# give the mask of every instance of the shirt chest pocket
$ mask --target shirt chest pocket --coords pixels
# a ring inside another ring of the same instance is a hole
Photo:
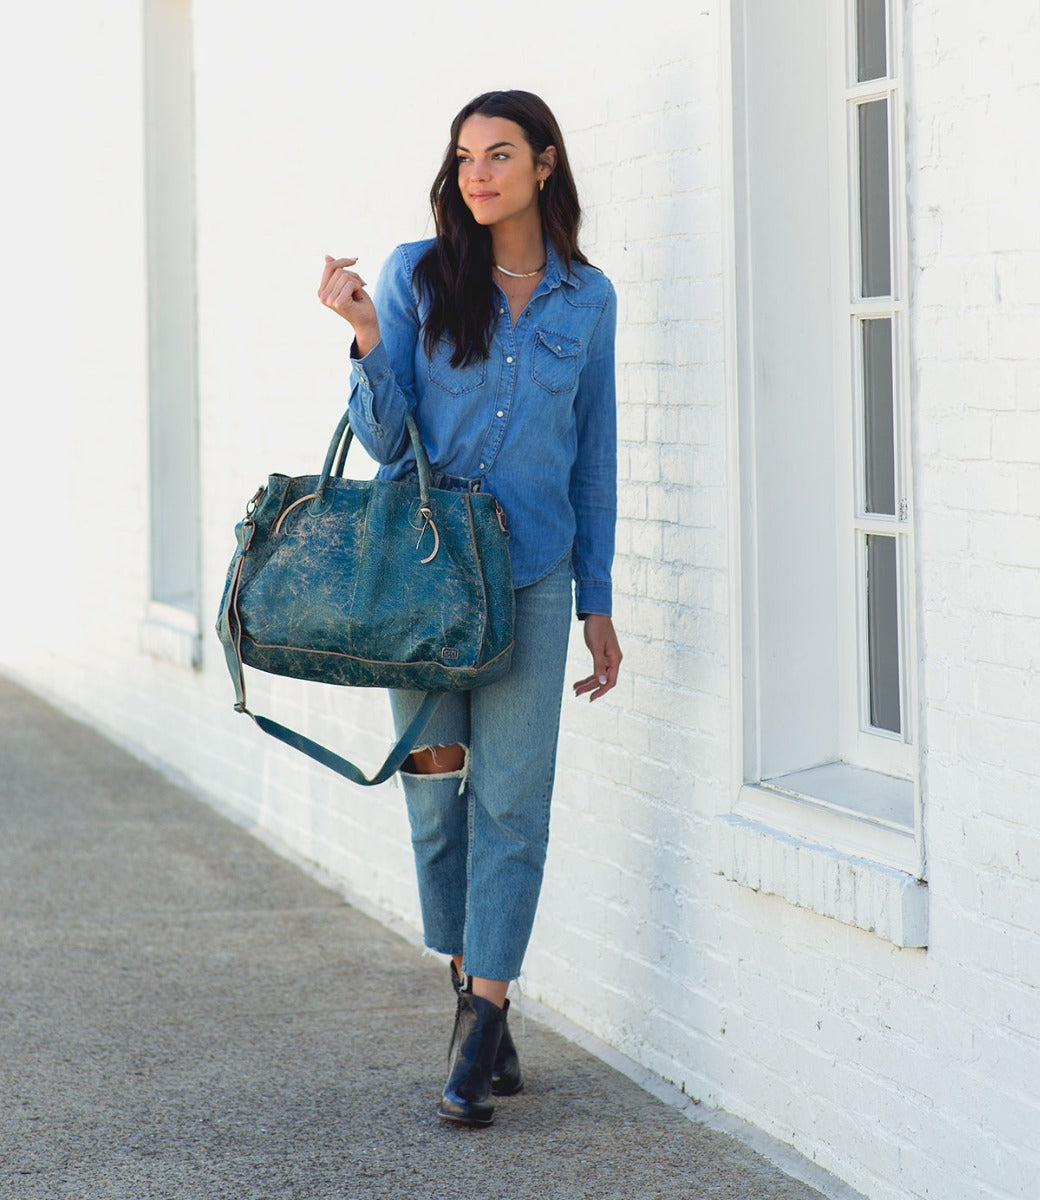
[[[558,393],[573,391],[577,386],[582,345],[580,339],[546,330],[537,330],[533,348],[532,373],[533,380],[549,392]]]
[[[454,348],[451,342],[443,339],[438,343],[433,355],[428,361],[428,377],[431,383],[451,395],[460,395],[480,387],[485,383],[487,360],[481,359],[469,364],[457,367],[452,366],[450,361]]]

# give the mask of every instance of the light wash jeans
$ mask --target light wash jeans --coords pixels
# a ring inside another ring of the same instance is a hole
[[[535,917],[545,860],[571,608],[571,566],[569,556],[540,581],[515,591],[516,614],[513,655],[509,673],[496,683],[471,691],[445,693],[422,737],[422,746],[463,745],[468,754],[463,770],[441,775],[401,774],[411,827],[426,945],[443,954],[463,954],[463,972],[480,977],[507,981],[518,977]],[[399,734],[421,701],[423,692],[394,689],[389,694]]]

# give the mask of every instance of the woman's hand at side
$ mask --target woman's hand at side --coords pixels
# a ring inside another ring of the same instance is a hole
[[[365,281],[355,272],[349,269],[357,262],[357,258],[346,258],[334,259],[327,254],[318,296],[321,302],[348,321],[354,330],[360,356],[364,356],[380,342],[379,326],[375,306],[365,290]]]
[[[610,617],[599,614],[590,614],[584,618],[584,639],[593,659],[593,674],[573,684],[575,697],[590,693],[589,700],[595,701],[615,686],[623,655]]]

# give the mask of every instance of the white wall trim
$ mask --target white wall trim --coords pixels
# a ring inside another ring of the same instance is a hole
[[[902,948],[925,948],[928,940],[928,886],[910,874],[799,838],[745,817],[728,813],[717,818],[714,827],[716,873],[753,890],[782,897],[797,906],[872,933]]]
[[[152,600],[145,616],[139,624],[139,647],[142,653],[190,670],[200,669],[202,662],[202,639],[200,625],[197,615],[175,606]]]

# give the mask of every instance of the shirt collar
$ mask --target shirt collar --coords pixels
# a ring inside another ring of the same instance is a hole
[[[546,252],[546,265],[544,281],[550,288],[554,288],[565,282],[576,289],[581,287],[581,281],[573,269],[568,273],[564,271],[562,261],[555,248],[547,238],[545,242]]]

